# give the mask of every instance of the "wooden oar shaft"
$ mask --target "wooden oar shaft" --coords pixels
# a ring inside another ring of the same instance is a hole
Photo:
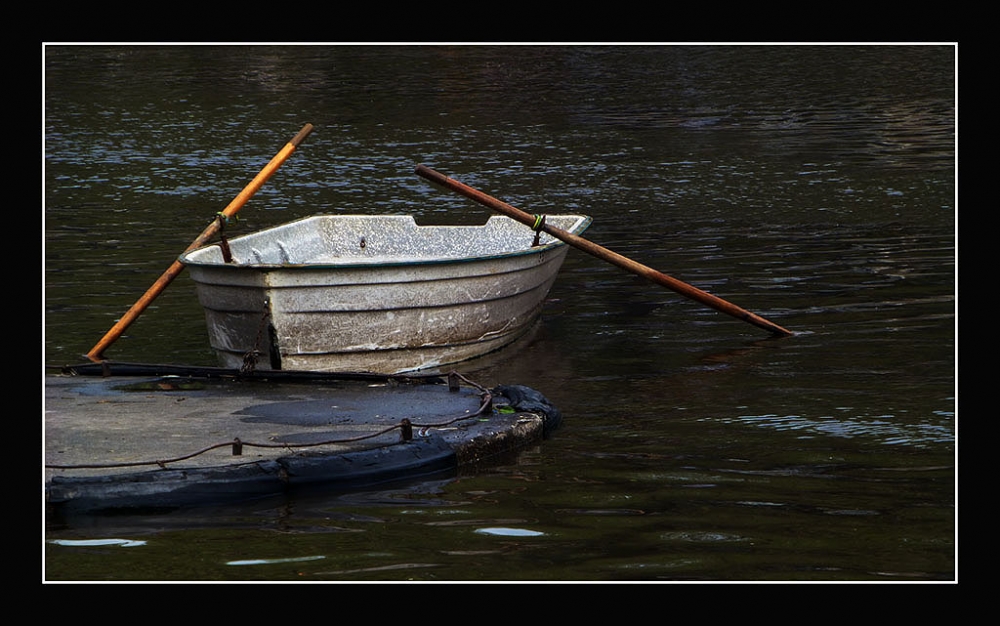
[[[787,336],[794,333],[734,304],[603,247],[577,235],[550,225],[543,224],[540,229],[572,246],[670,289],[682,295],[712,308],[775,334]],[[417,174],[523,223],[530,227],[535,227],[536,217],[484,193],[422,165],[418,165],[416,169]]]
[[[177,259],[168,268],[115,324],[86,355],[91,361],[98,362],[103,360],[103,351],[120,337],[124,332],[162,291],[183,271],[184,265]],[[293,139],[286,144],[255,177],[230,203],[221,213],[227,219],[235,215],[285,161],[314,128],[311,124],[306,124]],[[220,220],[214,219],[210,224],[183,252],[189,251],[207,244],[218,232],[221,227]]]

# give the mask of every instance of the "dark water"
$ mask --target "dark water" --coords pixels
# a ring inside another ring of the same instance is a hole
[[[489,472],[350,495],[310,494],[228,508],[121,517],[46,520],[44,562],[46,580],[547,581],[957,581],[956,260],[955,49],[951,46],[548,46],[512,47],[284,46],[50,46],[45,48],[44,359],[49,366],[76,363],[305,122],[316,127],[305,143],[241,211],[237,229],[251,231],[317,212],[404,213],[441,221],[483,221],[490,211],[413,175],[420,162],[532,213],[583,212],[595,218],[587,238],[765,317],[797,333],[783,340],[572,249],[535,335],[463,373],[485,384],[524,383],[545,393],[565,414],[564,426],[546,443]],[[186,274],[179,277],[105,354],[114,360],[215,365],[192,284]],[[128,539],[99,545],[63,545],[54,540]]]

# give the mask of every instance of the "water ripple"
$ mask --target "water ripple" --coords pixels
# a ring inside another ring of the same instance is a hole
[[[828,436],[844,438],[871,438],[879,440],[883,445],[903,445],[921,448],[954,443],[955,439],[954,433],[949,425],[930,423],[902,423],[895,421],[893,415],[875,416],[860,418],[838,418],[827,416],[816,418],[811,418],[799,415],[784,415],[767,414],[763,415],[742,415],[735,418],[722,418],[717,421],[725,423],[739,423],[779,431],[792,431],[801,432],[802,437]]]

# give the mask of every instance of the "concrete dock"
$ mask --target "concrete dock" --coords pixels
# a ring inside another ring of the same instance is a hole
[[[533,389],[515,385],[488,390],[460,377],[338,379],[317,377],[250,380],[227,376],[153,375],[70,375],[45,376],[44,403],[44,480],[47,506],[106,508],[189,505],[277,494],[304,484],[353,489],[385,482],[419,478],[498,461],[542,440],[547,430],[558,423],[558,411]]]

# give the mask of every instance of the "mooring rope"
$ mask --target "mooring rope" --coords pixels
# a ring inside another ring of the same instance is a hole
[[[257,360],[261,353],[260,348],[260,342],[269,319],[269,298],[265,297],[260,321],[258,325],[258,330],[253,344],[249,350],[245,353],[239,371],[240,375],[247,375],[251,374],[256,370]]]
[[[396,430],[406,431],[415,427],[421,430],[422,434],[433,428],[443,428],[462,421],[478,417],[494,410],[492,405],[493,397],[489,390],[456,372],[450,372],[449,378],[453,377],[463,381],[481,392],[481,404],[475,413],[455,417],[444,422],[431,424],[415,424],[404,418],[399,424],[390,426],[378,432],[348,438],[332,439],[316,442],[291,445],[287,443],[264,443],[243,441],[238,437],[231,441],[216,443],[191,453],[168,459],[100,464],[74,464],[70,465],[54,464],[46,464],[45,469],[100,469],[157,465],[164,470],[168,464],[193,458],[219,448],[232,447],[236,456],[243,447],[272,448],[284,448],[294,453],[294,448],[306,448],[340,444],[353,443],[383,436]]]

